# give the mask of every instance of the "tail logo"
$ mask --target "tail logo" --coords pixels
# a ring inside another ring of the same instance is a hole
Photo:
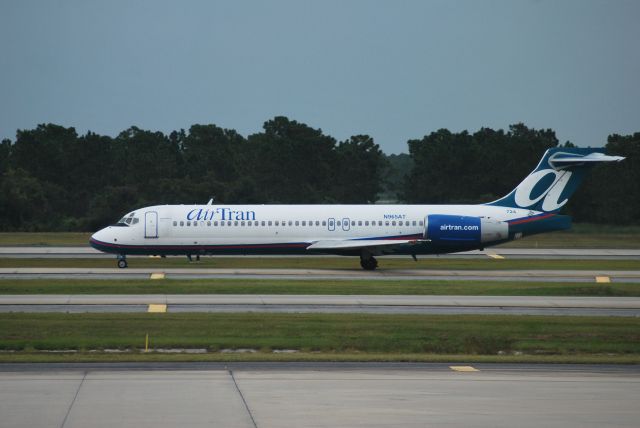
[[[529,208],[536,204],[542,200],[542,211],[553,211],[558,209],[567,203],[568,199],[560,200],[561,195],[572,175],[572,171],[558,171],[551,169],[542,169],[531,174],[516,188],[514,196],[515,203],[521,208]],[[537,196],[531,196],[535,188]],[[545,183],[549,183],[546,188],[544,188]]]

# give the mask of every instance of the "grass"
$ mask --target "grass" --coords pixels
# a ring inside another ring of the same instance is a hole
[[[88,246],[88,244],[91,233],[87,232],[6,232],[0,234],[0,246]]]
[[[361,280],[258,280],[242,279],[136,280],[131,279],[117,280],[57,279],[43,279],[27,280],[5,279],[0,281],[0,294],[289,294],[312,295],[446,295],[509,296],[614,296],[623,297],[640,296],[640,283],[559,283],[504,281],[423,280],[404,280],[400,281],[386,280],[373,281]]]
[[[636,363],[640,362],[640,318],[506,316],[459,315],[455,316],[429,315],[315,314],[275,314],[253,313],[211,314],[32,314],[0,314],[0,347],[3,361],[11,360],[21,354],[40,355],[45,350],[78,350],[83,355],[92,350],[114,349],[133,349],[136,356],[143,347],[145,335],[149,333],[151,348],[204,348],[209,352],[200,358],[220,356],[219,350],[247,348],[259,351],[248,358],[244,355],[233,358],[268,360],[275,358],[339,359],[343,355],[356,360],[395,358],[409,361],[434,356],[450,356],[527,357],[533,360],[562,356],[569,359],[615,357]],[[271,351],[279,349],[299,350],[301,354],[283,358]],[[113,356],[98,352],[107,361]],[[119,354],[118,358],[129,359],[128,355]]]
[[[502,246],[508,248],[636,248],[640,248],[640,226],[599,225],[595,224],[574,224],[572,230],[535,235],[521,240],[510,242]],[[0,233],[0,246],[87,246],[91,233],[77,232],[40,232],[36,233],[22,232],[10,232],[8,233]]]
[[[582,270],[640,270],[640,260],[615,260],[601,259],[597,260],[563,259],[501,259],[481,258],[465,259],[459,258],[421,259],[415,262],[409,257],[405,259],[379,257],[379,270],[402,269],[468,270],[517,270],[521,269]],[[193,269],[210,268],[248,269],[252,268],[267,269],[339,269],[360,270],[359,261],[356,257],[330,257],[324,258],[304,257],[278,258],[240,257],[230,258],[203,257],[200,262],[189,263],[186,258],[128,258],[129,268],[155,268],[160,270],[171,268],[189,268]],[[113,259],[89,258],[60,258],[0,258],[0,268],[27,267],[92,268],[116,268],[115,255]]]
[[[519,240],[509,242],[500,246],[504,248],[606,248],[629,249],[636,249],[640,248],[640,226],[628,226],[585,224],[574,224],[571,230],[535,235]]]

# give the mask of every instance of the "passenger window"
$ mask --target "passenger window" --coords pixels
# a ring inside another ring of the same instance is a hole
[[[207,221],[207,226],[211,226],[211,222],[209,221]]]
[[[403,221],[399,221],[399,226],[403,226]]]
[[[196,221],[194,221],[193,224],[194,228],[196,226],[198,226],[198,222]]]
[[[245,222],[243,220],[240,225],[243,226],[245,226]]]
[[[392,221],[392,226],[396,226],[396,221]]]
[[[385,226],[389,226],[389,221],[385,221]]]
[[[322,226],[326,226],[326,221],[322,221]]]
[[[318,226],[320,225],[320,221],[317,221],[316,219],[315,225]]]
[[[355,226],[356,224],[356,222],[355,221],[351,221],[351,226]]]
[[[218,222],[216,221],[214,221],[213,225],[216,226],[218,226]]]
[[[293,222],[290,220],[289,219],[288,225],[291,226],[292,226]]]
[[[279,226],[279,221],[275,221],[275,226]]]
[[[235,221],[234,224],[234,226],[238,226],[238,221]]]
[[[180,226],[184,226],[184,221],[180,221]]]
[[[412,223],[413,226],[416,226],[416,222],[415,219]]]
[[[369,221],[365,221],[365,226],[369,226]]]
[[[295,226],[299,226],[299,221],[295,221]]]
[[[227,221],[227,226],[231,226],[232,224],[232,222],[231,221]]]
[[[272,226],[272,221],[268,221],[268,226]]]
[[[301,223],[302,226],[306,226],[306,221],[302,221],[302,225]]]
[[[265,226],[265,221],[262,221],[261,224],[263,226]],[[271,222],[269,222],[269,225],[271,225]]]
[[[177,226],[177,221],[173,221],[173,226]]]
[[[191,226],[191,222],[189,221],[187,221],[186,225],[189,226]]]
[[[337,226],[341,226],[341,222],[339,219],[336,223]]]
[[[247,221],[247,226],[252,226],[252,221]]]
[[[419,225],[422,226],[423,226],[423,221],[421,221],[423,220],[419,221]]]
[[[358,226],[362,226],[363,221],[362,223],[362,221],[358,221]]]

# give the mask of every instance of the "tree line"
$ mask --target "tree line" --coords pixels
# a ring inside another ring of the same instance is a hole
[[[217,203],[281,203],[285,204],[348,203],[361,204],[396,201],[402,203],[473,203],[493,200],[509,192],[535,166],[544,150],[560,145],[553,131],[531,129],[522,124],[511,125],[507,131],[483,128],[472,134],[466,131],[455,133],[442,129],[408,143],[409,154],[386,156],[369,135],[355,135],[342,142],[308,125],[283,117],[277,117],[264,123],[262,132],[245,137],[235,131],[212,125],[197,125],[167,134],[132,127],[113,137],[88,132],[79,136],[75,129],[52,124],[39,125],[34,129],[17,131],[15,141],[5,140],[0,144],[0,231],[92,231],[111,223],[121,215],[137,207],[156,204],[203,203],[213,197]],[[598,166],[566,208],[577,221],[630,224],[640,219],[640,132],[629,136],[610,135],[606,146],[607,152],[628,157],[622,164]]]

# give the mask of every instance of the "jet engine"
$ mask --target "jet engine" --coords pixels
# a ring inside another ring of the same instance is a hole
[[[424,237],[434,243],[444,245],[452,246],[456,245],[465,246],[475,246],[482,247],[482,244],[494,242],[508,239],[509,229],[508,223],[485,217],[464,216],[454,215],[433,214],[427,216],[425,219]]]

